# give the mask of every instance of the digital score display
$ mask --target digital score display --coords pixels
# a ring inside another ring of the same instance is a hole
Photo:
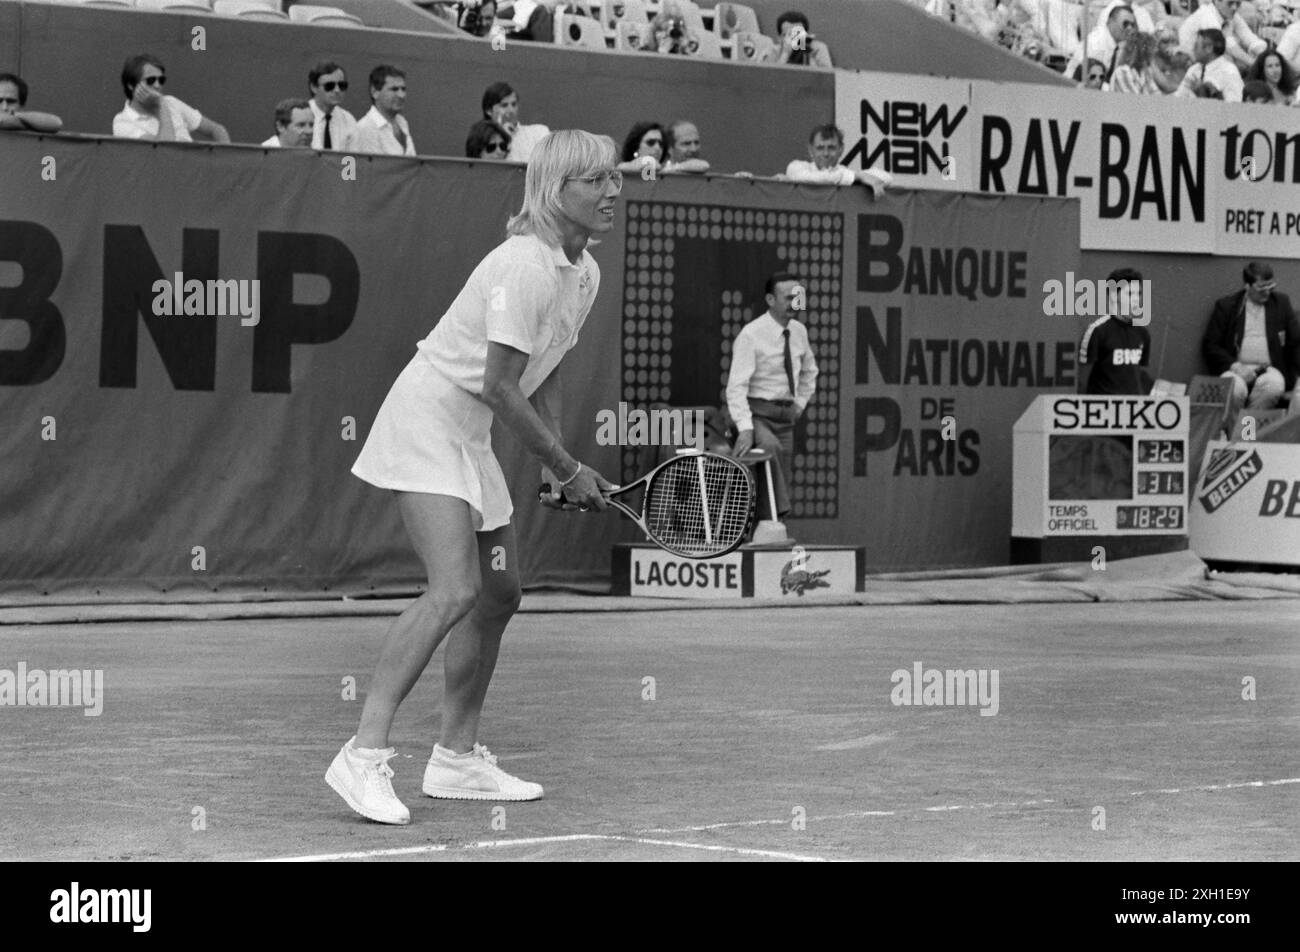
[[[1132,530],[1145,529],[1174,531],[1184,528],[1185,506],[1170,505],[1166,506],[1154,505],[1120,506],[1116,508],[1116,527],[1120,530]]]
[[[1017,423],[1014,433],[1013,539],[1041,539],[1060,536],[1093,537],[1187,534],[1187,477],[1189,404],[1186,397],[1155,396],[1111,397],[1054,395],[1039,397]]]

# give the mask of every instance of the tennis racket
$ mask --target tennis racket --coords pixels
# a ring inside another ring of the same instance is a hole
[[[754,483],[748,468],[729,457],[707,452],[692,452],[669,459],[635,482],[611,492],[607,497],[608,502],[638,525],[650,541],[667,551],[684,558],[705,559],[731,553],[746,540],[753,516],[755,496]],[[551,484],[543,484],[538,495],[552,495]],[[641,494],[639,510],[633,498],[638,490]]]

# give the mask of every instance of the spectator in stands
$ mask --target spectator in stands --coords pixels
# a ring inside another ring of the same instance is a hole
[[[1215,98],[1230,102],[1242,102],[1243,85],[1239,71],[1224,53],[1226,43],[1224,33],[1217,29],[1205,29],[1198,34],[1194,49],[1194,63],[1188,70],[1175,95],[1186,97]]]
[[[1158,48],[1152,62],[1152,75],[1163,94],[1169,95],[1175,93],[1180,86],[1191,63],[1191,58],[1175,45],[1168,48],[1162,47]]]
[[[729,411],[738,433],[732,453],[739,457],[755,446],[775,453],[772,477],[778,520],[789,511],[796,424],[814,396],[818,369],[805,325],[795,318],[807,312],[806,288],[790,273],[778,272],[768,278],[764,289],[768,310],[744,326],[734,340],[726,394]]]
[[[117,137],[155,141],[192,142],[193,135],[217,143],[227,144],[231,141],[226,129],[175,97],[162,93],[166,80],[165,70],[160,60],[150,54],[141,54],[126,59],[121,76],[122,86],[127,98],[124,109],[113,118],[112,134]]]
[[[1249,81],[1262,81],[1267,85],[1269,92],[1269,101],[1279,105],[1293,105],[1297,84],[1297,77],[1285,59],[1275,50],[1268,50],[1259,56],[1246,75]]]
[[[1088,35],[1085,44],[1075,51],[1067,64],[1065,75],[1076,80],[1080,78],[1077,74],[1083,61],[1085,46],[1087,58],[1102,61],[1109,73],[1119,43],[1128,32],[1137,32],[1137,20],[1132,8],[1126,4],[1112,4],[1108,13]]]
[[[1216,301],[1202,343],[1202,352],[1210,372],[1232,380],[1231,411],[1236,414],[1245,405],[1252,409],[1272,409],[1284,392],[1294,390],[1300,365],[1300,324],[1287,295],[1275,292],[1276,284],[1272,268],[1266,263],[1251,261],[1243,271],[1244,289]],[[1300,409],[1300,401],[1293,396],[1292,411]]]
[[[314,117],[307,101],[303,99],[286,99],[277,104],[275,112],[275,122],[276,134],[260,144],[264,147],[273,148],[283,148],[310,147],[314,126]]]
[[[828,47],[811,33],[810,22],[807,16],[798,11],[791,11],[778,16],[777,24],[779,48],[775,60],[777,64],[800,65],[810,65],[815,67],[829,69],[833,66]]]
[[[1105,86],[1107,74],[1107,67],[1103,62],[1089,58],[1088,63],[1087,76],[1083,88],[1095,90],[1102,90]]]
[[[664,158],[666,153],[666,133],[661,124],[651,121],[643,121],[635,124],[626,137],[622,149],[619,170],[626,173],[641,174],[647,169],[654,169],[647,177],[651,177],[663,169]]]
[[[369,83],[372,107],[357,123],[357,139],[356,148],[358,152],[400,156],[415,156],[416,151],[407,121],[403,113],[406,97],[406,79],[403,71],[390,65],[379,65],[370,72]]]
[[[554,12],[555,0],[516,0],[514,4],[501,7],[498,16],[503,19],[512,20],[514,25],[510,32],[506,34],[509,39],[549,43],[554,41]]]
[[[480,120],[471,127],[466,144],[466,157],[481,158],[496,161],[504,161],[508,159],[511,137],[507,132],[494,122],[487,120]]]
[[[1109,91],[1135,94],[1160,95],[1161,91],[1155,80],[1151,66],[1152,58],[1156,48],[1156,42],[1153,36],[1133,31],[1121,41],[1117,54],[1117,64],[1109,82]]]
[[[356,150],[357,121],[353,115],[341,105],[348,88],[346,74],[342,67],[330,60],[316,64],[309,72],[310,107],[314,117],[312,148],[322,151],[350,152]]]
[[[526,163],[535,147],[551,130],[544,124],[523,125],[519,121],[519,96],[507,82],[496,82],[489,86],[483,95],[481,104],[484,117],[502,127],[510,136],[510,152],[508,158],[513,161]]]
[[[1132,317],[1150,307],[1150,302],[1142,301],[1142,280],[1140,272],[1130,268],[1119,268],[1108,274],[1108,312],[1087,327],[1079,345],[1080,365],[1092,368],[1086,375],[1079,373],[1079,382],[1082,392],[1091,395],[1144,395],[1150,392],[1153,382],[1146,370],[1150,357],[1150,335],[1146,326],[1134,326]]]
[[[686,120],[679,119],[669,127],[666,144],[669,158],[662,168],[663,172],[701,173],[709,171],[711,165],[701,157],[701,140],[699,131],[694,124]]]
[[[1225,52],[1229,62],[1242,69],[1249,68],[1255,58],[1267,48],[1267,43],[1254,33],[1239,14],[1242,0],[1213,0],[1206,3],[1188,17],[1179,28],[1180,47],[1196,59],[1195,44],[1198,36],[1203,30],[1211,29],[1222,32],[1225,43]]]
[[[698,40],[688,28],[679,5],[673,0],[666,0],[657,16],[651,21],[651,47],[661,54],[678,55],[695,55],[699,48]]]
[[[1272,95],[1267,82],[1260,80],[1248,80],[1243,83],[1243,102],[1259,104],[1273,104]]]
[[[480,3],[474,0],[465,4],[459,19],[460,28],[474,36],[485,37],[491,32],[496,19],[497,7],[495,0],[484,0]]]
[[[25,110],[29,90],[25,81],[14,73],[0,73],[0,129],[25,130],[47,133],[58,133],[62,127],[62,120],[57,116],[52,114]]]
[[[1277,52],[1287,63],[1295,75],[1300,76],[1300,20],[1286,27],[1277,43]]]
[[[860,183],[872,189],[877,198],[893,180],[891,174],[882,170],[867,170],[855,171],[839,163],[844,151],[844,134],[834,123],[813,128],[809,138],[808,149],[809,160],[794,160],[789,163],[784,174],[784,179],[795,182],[847,186]]]

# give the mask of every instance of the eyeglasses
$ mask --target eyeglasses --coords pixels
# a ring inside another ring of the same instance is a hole
[[[616,188],[621,188],[623,183],[623,173],[618,170],[608,170],[584,176],[569,176],[564,181],[579,181],[595,185],[602,189],[612,182]]]
[[[1256,293],[1265,294],[1272,292],[1277,286],[1276,281],[1272,281],[1265,283],[1252,285],[1250,289]]]
[[[327,92],[332,92],[336,89],[346,92],[348,89],[348,83],[345,79],[344,81],[326,81],[321,84],[322,89]]]
[[[507,146],[498,140],[494,140],[486,145],[484,149],[485,152],[504,152],[508,151]]]
[[[166,82],[166,76],[164,75],[146,77],[143,81],[147,86],[163,86]]]

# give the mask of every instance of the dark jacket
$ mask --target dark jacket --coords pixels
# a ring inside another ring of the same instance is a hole
[[[1203,339],[1202,351],[1210,372],[1218,376],[1228,370],[1237,359],[1244,334],[1246,292],[1243,290],[1217,300]],[[1274,292],[1265,305],[1265,326],[1271,365],[1283,374],[1287,392],[1294,389],[1300,366],[1300,323],[1286,294]]]

